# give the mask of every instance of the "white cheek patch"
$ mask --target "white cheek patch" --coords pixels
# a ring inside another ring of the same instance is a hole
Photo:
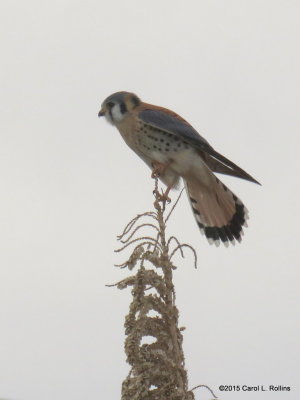
[[[111,110],[112,118],[113,122],[119,122],[124,118],[124,114],[121,113],[120,106],[119,104],[115,104],[112,108]]]

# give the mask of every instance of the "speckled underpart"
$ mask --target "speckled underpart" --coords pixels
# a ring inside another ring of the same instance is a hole
[[[136,143],[140,150],[140,151],[144,153],[148,151],[151,152],[156,151],[161,152],[165,154],[176,152],[186,149],[190,148],[190,145],[179,137],[172,134],[159,129],[155,127],[150,126],[140,121],[139,120],[138,125],[136,132]]]

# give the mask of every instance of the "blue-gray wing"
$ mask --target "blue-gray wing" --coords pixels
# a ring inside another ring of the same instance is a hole
[[[211,147],[207,141],[190,125],[182,120],[173,116],[160,111],[147,109],[140,112],[139,115],[140,119],[146,123],[161,130],[162,130],[180,137],[188,142],[205,151],[205,149],[207,146]]]
[[[205,153],[205,161],[212,171],[242,178],[259,184],[254,178],[231,161],[214,150],[212,146],[190,125],[182,120],[176,117],[161,111],[150,109],[145,109],[139,112],[139,118],[147,124],[151,126],[179,137],[195,147],[197,149]]]

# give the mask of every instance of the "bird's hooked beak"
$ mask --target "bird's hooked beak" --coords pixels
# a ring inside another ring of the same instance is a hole
[[[98,117],[101,117],[105,115],[105,113],[103,109],[99,109],[101,110],[98,112]]]

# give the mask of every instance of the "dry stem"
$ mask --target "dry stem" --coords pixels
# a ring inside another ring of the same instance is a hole
[[[179,199],[165,218],[166,205],[163,196],[158,192],[157,179],[155,179],[155,200],[154,204],[156,211],[139,214],[128,223],[123,232],[118,238],[123,245],[117,252],[121,251],[135,244],[135,246],[128,260],[118,267],[131,269],[139,265],[137,273],[117,283],[116,286],[120,289],[131,287],[133,299],[130,305],[129,313],[125,319],[125,350],[127,361],[131,366],[130,372],[122,385],[122,400],[194,400],[193,391],[188,391],[187,373],[185,369],[182,345],[183,338],[181,332],[182,328],[178,328],[178,310],[175,304],[175,292],[173,282],[173,271],[176,267],[172,263],[171,259],[178,250],[183,257],[184,247],[192,250],[196,263],[197,259],[195,250],[189,245],[180,243],[176,237],[166,238],[166,223],[174,209]],[[153,231],[154,237],[148,236],[135,237],[144,226]],[[152,223],[147,222],[146,218],[152,218]]]

